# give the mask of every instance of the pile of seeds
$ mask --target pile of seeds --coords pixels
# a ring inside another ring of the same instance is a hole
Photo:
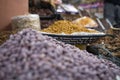
[[[65,20],[60,20],[55,22],[53,22],[55,23],[49,26],[49,27],[42,30],[42,32],[46,32],[50,33],[61,34],[61,33],[70,34],[77,32],[79,33],[80,32],[84,32],[93,33],[97,33],[97,31],[96,30],[92,30],[92,31],[88,29],[83,26],[79,26],[81,25],[77,26],[79,25],[72,23],[71,21]]]
[[[26,29],[14,35],[11,35],[9,40],[8,40],[3,44],[0,47],[0,80],[116,80],[116,78],[119,78],[120,74],[120,68],[118,67],[114,64],[108,61],[103,59],[99,59],[95,56],[85,51],[80,50],[77,48],[68,44],[65,44],[54,39],[50,37],[41,35],[40,33],[34,30],[30,29]]]

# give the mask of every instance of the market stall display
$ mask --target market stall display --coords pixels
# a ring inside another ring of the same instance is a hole
[[[95,56],[85,51],[82,51],[77,48],[74,46],[60,42],[50,37],[41,35],[41,33],[37,31],[30,29],[26,29],[24,30],[23,30],[14,35],[11,35],[9,39],[3,44],[0,47],[0,72],[0,79],[3,80],[8,80],[10,79],[15,80],[13,79],[20,80],[65,80],[80,80],[78,79],[85,80],[119,80],[120,76],[120,68],[114,64],[107,60],[101,59],[99,59]]]
[[[86,0],[82,0],[66,0],[72,3],[76,3],[75,5],[69,4],[60,4],[59,7],[63,9],[63,12],[57,12],[57,11],[52,3],[53,0],[30,0],[29,11],[30,14],[27,13],[28,7],[26,4],[27,0],[22,4],[22,0],[17,2],[13,0],[15,4],[11,2],[5,2],[7,6],[1,7],[5,4],[1,4],[5,1],[0,1],[0,10],[6,9],[0,12],[2,17],[4,12],[8,14],[8,15],[5,14],[3,21],[4,23],[4,19],[7,18],[5,24],[8,25],[8,21],[12,26],[12,31],[8,30],[4,31],[5,28],[9,28],[8,26],[4,26],[0,27],[0,80],[120,80],[120,28],[114,28],[108,19],[104,19],[94,15],[95,9],[98,5],[97,3],[94,3],[77,7],[78,3]],[[87,0],[88,3],[94,2],[97,0]],[[86,7],[91,7],[91,9],[85,8],[81,8],[85,6]],[[21,5],[21,9],[19,9],[18,2],[20,6]],[[9,18],[12,18],[11,24]],[[11,6],[8,10],[9,3]],[[23,5],[25,9],[22,9]]]

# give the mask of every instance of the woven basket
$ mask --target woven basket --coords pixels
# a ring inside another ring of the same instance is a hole
[[[57,40],[64,42],[68,44],[72,44],[75,45],[78,44],[76,45],[81,44],[86,44],[94,42],[100,38],[105,36],[105,34],[97,35],[65,35],[55,34],[41,33],[44,35],[50,36],[56,39]]]

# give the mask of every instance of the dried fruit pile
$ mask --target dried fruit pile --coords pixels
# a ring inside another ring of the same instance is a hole
[[[107,45],[104,46],[110,51],[114,53],[112,54],[118,57],[120,57],[120,30],[114,30],[110,29],[110,31],[109,29],[107,33],[113,34],[115,36],[111,37],[106,37],[101,39],[96,43],[100,43],[103,42]]]
[[[31,10],[29,12],[33,14],[39,14],[41,16],[46,16],[54,14],[53,13],[53,12],[49,10],[51,9],[44,9],[33,7],[29,9]]]
[[[118,48],[120,48],[120,35],[117,35],[117,33],[115,38],[111,38],[109,37],[108,39],[108,36],[105,40],[105,43],[108,45],[107,48],[113,50],[114,50]],[[120,50],[120,49],[119,49],[119,50]]]
[[[41,35],[40,33],[34,30],[30,29],[26,29],[14,35],[11,35],[9,40],[8,40],[3,44],[0,47],[0,80],[115,80],[118,75],[120,76],[120,68],[118,67],[114,64],[108,61],[103,59],[99,59],[95,56],[85,51],[80,50],[77,48],[68,44],[65,44],[54,39],[50,37]]]

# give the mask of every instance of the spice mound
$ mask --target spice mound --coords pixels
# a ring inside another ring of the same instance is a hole
[[[28,29],[27,29],[15,34],[10,36],[10,39],[0,46],[0,80],[116,80],[116,78],[119,78],[120,74],[120,68],[118,67],[114,64],[106,60],[97,58],[97,57],[85,51],[83,51],[79,49],[74,46],[60,42],[50,37],[41,35],[40,32],[34,30]]]
[[[94,30],[90,30],[82,26],[80,26],[69,21],[65,20],[60,20],[58,21],[57,21],[53,24],[47,28],[46,28],[42,30],[43,32],[54,33],[59,34],[63,33],[67,34],[71,34],[75,32],[87,32],[92,33],[90,32],[94,33],[92,32],[98,32]]]

